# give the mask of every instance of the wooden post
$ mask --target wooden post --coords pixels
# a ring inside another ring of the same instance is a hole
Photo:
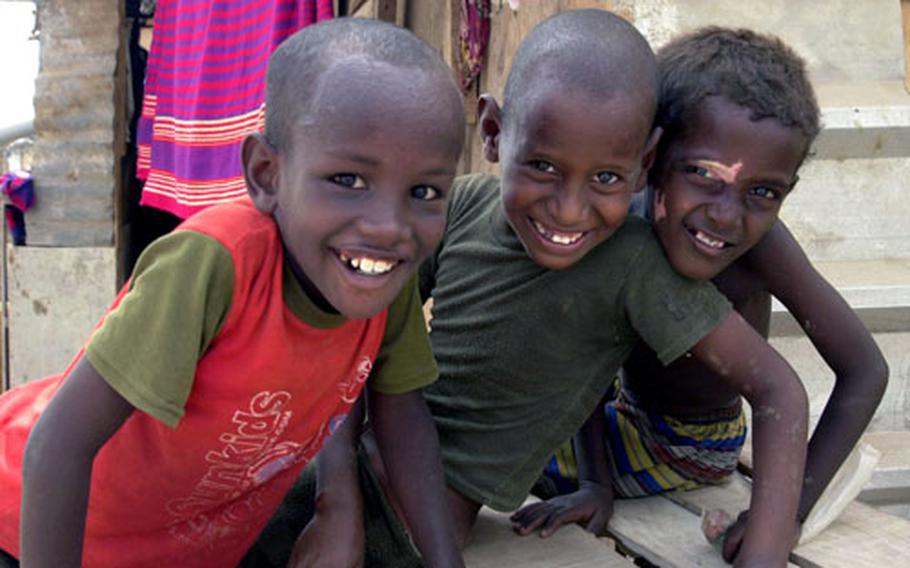
[[[905,89],[910,93],[910,0],[901,0],[901,4],[903,28],[904,54],[905,66],[905,75],[904,79]]]

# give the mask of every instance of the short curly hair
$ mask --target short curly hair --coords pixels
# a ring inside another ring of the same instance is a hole
[[[721,96],[751,111],[751,120],[774,118],[785,126],[798,129],[806,137],[806,153],[820,130],[820,113],[813,89],[808,79],[803,59],[777,37],[761,34],[745,29],[733,29],[710,26],[676,38],[657,52],[659,71],[659,93],[656,124],[664,129],[663,142],[669,142],[677,135],[685,115],[695,109],[708,96]]]

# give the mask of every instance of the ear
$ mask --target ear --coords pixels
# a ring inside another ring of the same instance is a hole
[[[492,163],[497,163],[499,160],[499,144],[502,127],[500,107],[494,97],[488,94],[484,94],[479,97],[477,105],[484,156],[486,160]]]
[[[241,150],[241,157],[245,180],[248,194],[256,207],[261,213],[272,214],[277,206],[277,181],[279,169],[278,158],[278,153],[261,133],[251,133],[244,139]]]
[[[641,168],[635,190],[637,192],[643,189],[647,181],[649,172],[655,162],[657,152],[658,144],[661,138],[663,131],[661,127],[657,126],[653,129],[646,143],[642,156]]]
[[[667,214],[664,191],[659,188],[653,188],[653,199],[651,204],[649,204],[652,212],[652,221],[656,223],[662,220]]]

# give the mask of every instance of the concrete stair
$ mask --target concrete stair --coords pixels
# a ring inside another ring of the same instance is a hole
[[[817,83],[816,87],[825,127],[817,142],[814,156],[804,165],[798,187],[784,205],[782,216],[820,272],[837,288],[869,328],[887,358],[891,372],[888,390],[870,427],[871,431],[910,430],[910,317],[910,179],[910,96],[901,81],[891,80]],[[810,394],[812,422],[816,421],[833,384],[833,376],[789,313],[776,301],[773,307],[771,329],[773,345],[784,354],[803,379]]]

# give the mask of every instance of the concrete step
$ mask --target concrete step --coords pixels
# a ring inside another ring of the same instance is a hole
[[[910,519],[910,432],[873,432],[865,435],[862,439],[880,451],[881,458],[870,481],[859,495],[858,499],[883,511]]]
[[[814,85],[822,114],[823,129],[815,143],[814,154],[815,159],[846,160],[844,159],[910,157],[910,96],[901,79],[840,82],[822,82]]]
[[[910,257],[902,258],[872,260],[826,261],[814,262],[814,266],[842,295],[872,332],[910,332]],[[782,304],[775,299],[772,304],[771,336],[786,336],[803,335],[802,329]]]
[[[784,204],[781,216],[814,261],[866,260],[910,257],[910,226],[906,222],[910,208],[908,204],[906,180],[910,178],[910,97],[901,81],[889,79],[851,82],[831,82],[815,84],[823,114],[824,128],[816,143],[813,154],[800,170],[800,182]]]
[[[869,432],[910,430],[910,331],[897,332],[874,333],[873,336],[887,361],[890,371],[889,382],[881,403],[869,426]],[[831,393],[834,383],[834,374],[819,355],[808,339],[803,335],[770,337],[769,342],[790,364],[800,377],[808,393],[810,405],[810,427],[814,427]]]

